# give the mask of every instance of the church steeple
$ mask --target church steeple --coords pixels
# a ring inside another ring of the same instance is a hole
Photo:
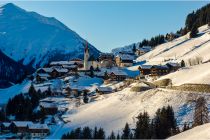
[[[86,40],[86,43],[84,51],[84,68],[85,70],[89,70],[88,62],[89,58],[89,52],[88,43]]]

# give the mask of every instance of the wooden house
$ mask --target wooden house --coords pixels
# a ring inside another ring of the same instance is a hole
[[[165,65],[153,65],[151,68],[151,72],[150,76],[155,77],[161,76],[165,75],[169,73],[169,68]]]
[[[126,79],[127,75],[125,72],[121,71],[114,71],[109,74],[109,79],[113,81],[122,81]]]
[[[27,127],[29,135],[30,135],[30,138],[45,138],[50,132],[50,130],[46,124],[29,124]]]
[[[119,67],[128,67],[133,65],[134,56],[126,54],[120,54],[116,56],[115,59],[116,65]]]
[[[180,64],[179,63],[175,63],[169,62],[170,63],[166,63],[166,65],[169,69],[170,72],[174,72],[178,70],[180,68],[181,68]]]
[[[113,92],[112,88],[108,87],[98,87],[96,90],[97,93],[103,94],[112,93]]]
[[[0,124],[0,129],[2,133],[9,133],[10,131],[10,127],[11,123],[9,122],[4,122]]]
[[[41,112],[43,112],[48,115],[53,115],[57,113],[58,111],[58,106],[57,108],[56,104],[53,103],[41,102],[39,105],[41,109]]]
[[[138,69],[139,69],[141,77],[142,76],[143,76],[151,74],[151,71],[152,65],[140,65]]]
[[[100,62],[104,60],[111,60],[111,62],[114,58],[114,57],[113,53],[100,53],[99,57],[98,58]]]
[[[50,79],[51,76],[49,74],[45,73],[37,73],[36,77],[36,81],[39,83],[46,81],[49,79]]]
[[[28,125],[32,125],[34,123],[30,121],[13,121],[10,126],[10,128],[11,132],[16,134],[19,135],[27,135],[28,131]]]

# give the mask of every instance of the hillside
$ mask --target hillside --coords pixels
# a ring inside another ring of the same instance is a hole
[[[75,57],[83,58],[84,45],[86,41],[80,37],[77,33],[73,31],[56,19],[52,17],[45,17],[34,12],[29,12],[22,9],[11,3],[1,6],[0,15],[0,50],[7,55],[16,61],[20,61],[25,65],[31,64],[33,67],[40,66],[44,65],[50,61],[55,60],[67,60],[71,58],[77,58]],[[98,55],[99,51],[91,45],[89,43],[90,52],[95,55]]]
[[[0,69],[1,67],[0,74],[0,88],[4,88],[8,87],[12,85],[12,83],[16,83],[21,81],[25,78],[27,70],[27,68],[21,64],[13,60],[0,51]]]
[[[179,62],[183,59],[186,63],[187,64],[189,60],[190,59],[194,59],[197,57],[198,57],[202,58],[203,62],[210,60],[210,56],[208,53],[210,49],[210,38],[209,27],[206,25],[205,25],[199,28],[199,36],[195,38],[189,38],[189,33],[170,42],[165,43],[156,47],[155,48],[155,49],[141,56],[136,60],[141,61],[147,60],[147,64],[163,64],[168,61],[175,61]]]
[[[179,134],[169,138],[169,140],[179,140],[177,139],[182,140],[180,139],[189,140],[198,140],[196,139],[209,140],[210,138],[210,123],[206,124],[203,125],[199,126],[198,126],[187,131],[183,132]]]
[[[65,115],[61,116],[69,123],[65,124],[55,132],[48,138],[61,138],[62,134],[67,132],[73,128],[87,126],[93,127],[95,126],[102,127],[105,129],[107,136],[113,129],[116,133],[121,132],[126,122],[130,124],[133,129],[135,122],[135,117],[141,112],[146,111],[153,117],[157,109],[167,105],[171,105],[174,109],[178,124],[182,126],[184,122],[192,122],[193,118],[193,113],[194,113],[193,109],[194,105],[193,100],[197,98],[200,94],[199,93],[185,92],[169,90],[157,89],[152,89],[147,91],[141,92],[131,92],[129,87],[121,91],[112,94],[104,95],[99,96],[95,101],[79,107],[75,107],[72,103]],[[210,104],[209,99],[209,94],[202,94],[208,98],[208,104]],[[133,87],[136,83],[132,85]]]

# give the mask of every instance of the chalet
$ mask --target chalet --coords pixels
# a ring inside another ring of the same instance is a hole
[[[97,93],[103,94],[112,93],[113,92],[112,88],[108,87],[98,87],[96,90]]]
[[[54,68],[51,73],[52,74],[50,74],[52,78],[54,78],[62,76],[68,73],[68,69],[60,68]]]
[[[30,135],[30,138],[45,138],[50,132],[50,130],[46,124],[29,124],[27,127],[29,135]]]
[[[50,63],[50,66],[61,66],[65,65],[70,66],[71,65],[75,65],[75,62],[69,61],[54,61]]]
[[[37,73],[46,73],[50,74],[53,70],[53,68],[39,68],[37,71]]]
[[[77,64],[78,68],[83,68],[84,67],[83,62],[83,60],[78,58],[73,58],[75,59],[71,59],[70,62],[73,62]]]
[[[142,76],[143,76],[151,74],[151,71],[152,65],[140,65],[138,69],[139,69],[141,77]]]
[[[0,129],[2,133],[9,133],[10,131],[10,127],[11,123],[9,122],[4,122],[0,124]]]
[[[41,111],[42,112],[43,112],[48,115],[53,115],[57,113],[58,112],[58,108],[55,103],[40,102],[39,107],[40,105]]]
[[[181,68],[180,64],[179,63],[175,63],[169,62],[170,63],[166,63],[166,65],[169,69],[170,72],[174,72],[178,70],[180,68]]]
[[[45,73],[37,73],[36,77],[36,81],[40,83],[41,82],[47,81],[51,76],[49,74]]]
[[[100,62],[104,60],[111,60],[111,62],[114,58],[114,57],[113,53],[100,53],[98,60],[99,58],[99,62]]]
[[[139,56],[143,55],[148,52],[152,50],[153,49],[149,46],[143,46],[142,48],[136,49],[136,50],[135,54]]]
[[[133,65],[134,56],[126,54],[120,54],[115,57],[116,65],[119,67],[128,67]]]
[[[151,68],[151,72],[150,76],[155,77],[161,76],[165,75],[169,73],[169,69],[168,66],[164,65],[153,65]]]
[[[105,59],[101,61],[100,60],[100,64],[101,68],[111,68],[115,66],[116,65],[114,61],[109,59]]]
[[[75,96],[73,97],[78,97],[79,96],[83,93],[85,92],[89,92],[89,90],[87,88],[78,86],[79,87],[75,86],[77,87],[70,87],[71,95]]]
[[[28,125],[32,125],[34,123],[30,121],[13,121],[10,126],[10,128],[11,132],[16,134],[19,135],[27,135]]]
[[[109,79],[113,81],[122,81],[126,79],[127,75],[125,72],[121,71],[114,71],[109,74]]]

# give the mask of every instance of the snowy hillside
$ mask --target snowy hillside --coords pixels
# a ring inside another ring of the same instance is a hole
[[[210,62],[206,63],[189,67],[187,67],[180,69],[177,71],[173,73],[171,73],[167,75],[160,78],[160,79],[164,79],[168,78],[172,80],[173,85],[180,85],[188,83],[189,84],[210,84],[210,71],[205,69],[209,69],[210,67]]]
[[[21,61],[24,65],[31,64],[35,67],[36,65],[41,66],[47,63],[52,60],[66,60],[77,57],[83,58],[83,52],[85,41],[80,36],[63,24],[54,18],[45,17],[38,14],[34,12],[29,12],[22,9],[18,7],[11,3],[1,6],[0,23],[0,50],[10,57],[16,61]],[[89,44],[91,54],[98,55],[99,51],[95,48]]]
[[[210,54],[209,56],[210,46],[210,30],[208,26],[206,25],[205,25],[199,28],[199,35],[198,37],[189,39],[189,33],[184,36],[178,38],[170,42],[165,43],[158,46],[153,50],[149,52],[144,55],[139,57],[137,60],[140,61],[146,60],[147,62],[147,64],[160,64],[164,63],[164,61],[170,60],[179,61],[183,60],[187,62],[190,58],[192,59],[197,57],[201,57],[202,58],[204,62],[210,60]]]
[[[198,126],[194,128],[179,134],[169,138],[169,140],[182,140],[180,139],[187,140],[196,140],[200,139],[205,140],[209,140],[210,138],[210,123],[206,124],[203,125],[199,126]]]
[[[100,126],[104,128],[108,135],[113,129],[116,133],[121,131],[127,121],[133,128],[135,123],[135,117],[141,112],[146,111],[153,117],[158,108],[165,106],[170,105],[174,108],[175,113],[179,125],[183,125],[184,122],[191,122],[193,118],[193,109],[194,103],[191,101],[197,98],[196,97],[200,95],[199,93],[185,92],[169,90],[159,89],[152,89],[147,91],[141,92],[131,92],[129,87],[121,91],[112,94],[104,95],[99,96],[95,101],[79,107],[74,107],[70,106],[69,109],[63,117],[66,122],[70,121],[69,123],[65,124],[51,136],[48,138],[61,138],[62,134],[67,132],[71,130],[71,128],[81,127],[86,126],[94,127],[95,126]],[[202,94],[208,98],[210,94]],[[210,104],[210,102],[207,103]]]

